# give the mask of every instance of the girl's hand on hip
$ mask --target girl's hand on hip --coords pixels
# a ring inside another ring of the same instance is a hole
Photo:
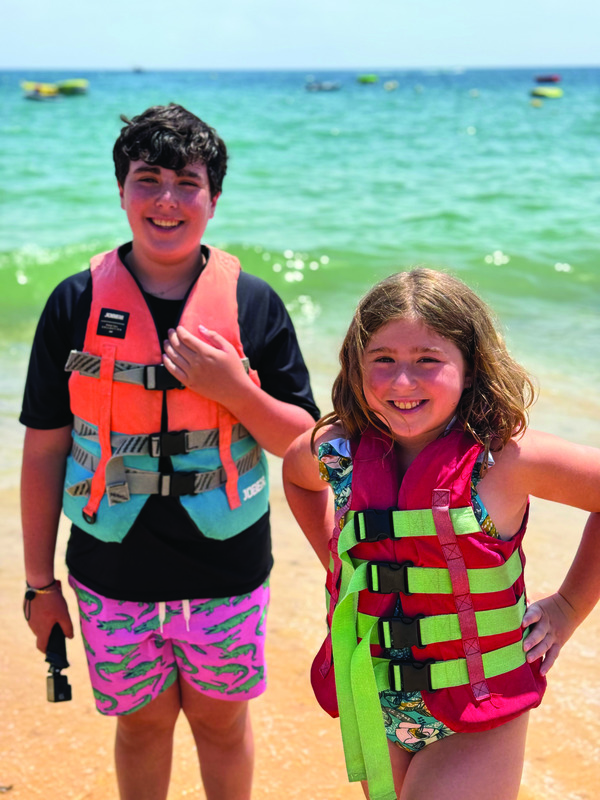
[[[550,670],[557,658],[562,647],[570,637],[577,626],[574,609],[559,592],[533,603],[527,609],[522,622],[522,628],[530,627],[530,631],[524,641],[523,647],[526,653],[527,660],[530,664],[543,656],[543,662],[540,668],[540,672],[543,676]]]

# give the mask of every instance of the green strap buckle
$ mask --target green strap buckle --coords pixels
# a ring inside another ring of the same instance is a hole
[[[412,618],[408,617],[396,617],[380,618],[378,622],[378,637],[380,646],[387,649],[400,649],[406,647],[415,647],[422,648],[427,646],[422,642],[420,620],[426,616],[421,614]]]
[[[374,542],[386,539],[390,539],[394,538],[392,515],[393,508],[385,510],[368,510],[354,514],[354,529],[357,542]]]
[[[431,664],[436,663],[432,660],[420,662],[404,662],[391,660],[389,664],[389,679],[390,687],[393,691],[402,692],[419,692],[426,691],[433,692],[431,673]]]
[[[401,563],[387,562],[369,562],[367,572],[367,583],[370,591],[376,593],[401,593],[407,595],[411,594],[408,585],[408,568],[414,567],[414,563],[406,561]]]

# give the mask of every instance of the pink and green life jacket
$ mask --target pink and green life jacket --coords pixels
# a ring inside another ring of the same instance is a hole
[[[331,560],[327,583],[330,598],[328,620],[330,631],[313,664],[311,679],[318,701],[333,717],[339,714],[349,780],[369,780],[370,800],[391,800],[395,797],[379,695],[379,691],[420,692],[431,713],[453,731],[482,731],[501,725],[541,703],[546,681],[539,673],[539,662],[527,664],[522,645],[524,634],[521,624],[526,605],[521,542],[526,529],[527,512],[520,531],[507,542],[482,532],[471,506],[471,474],[482,447],[456,427],[424,448],[400,481],[392,442],[377,430],[368,429],[357,444],[351,444],[353,464],[351,498],[338,521],[331,543]],[[410,661],[389,659],[389,651],[410,648]]]

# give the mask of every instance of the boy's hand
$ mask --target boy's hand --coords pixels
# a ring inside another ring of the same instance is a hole
[[[67,638],[73,639],[73,627],[66,602],[59,587],[58,591],[37,594],[34,599],[30,601],[30,616],[28,620],[29,626],[36,636],[36,648],[45,653],[52,628],[57,621]]]
[[[531,604],[524,615],[522,623],[523,628],[532,627],[524,642],[524,649],[529,663],[543,657],[543,662],[540,668],[540,673],[545,676],[556,660],[561,649],[577,627],[574,610],[567,600],[558,591],[557,593]]]
[[[243,394],[248,379],[240,357],[232,344],[219,334],[200,325],[199,332],[202,338],[198,338],[181,326],[169,331],[168,338],[164,344],[163,364],[179,381],[192,390],[227,407],[233,399]]]

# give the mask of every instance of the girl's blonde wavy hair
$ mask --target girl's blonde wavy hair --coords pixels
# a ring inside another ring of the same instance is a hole
[[[419,320],[439,335],[452,342],[459,348],[472,379],[472,386],[465,388],[456,410],[457,422],[485,447],[485,464],[490,450],[499,451],[511,438],[524,432],[528,424],[528,409],[535,400],[536,390],[525,369],[510,356],[491,309],[463,282],[444,272],[422,268],[394,274],[373,287],[361,300],[345,337],[340,353],[341,369],[332,388],[333,411],[318,421],[313,434],[313,439],[320,428],[330,424],[340,424],[350,439],[358,437],[370,424],[391,436],[391,429],[368,407],[363,390],[363,353],[370,339],[381,327],[394,320],[403,319]]]

